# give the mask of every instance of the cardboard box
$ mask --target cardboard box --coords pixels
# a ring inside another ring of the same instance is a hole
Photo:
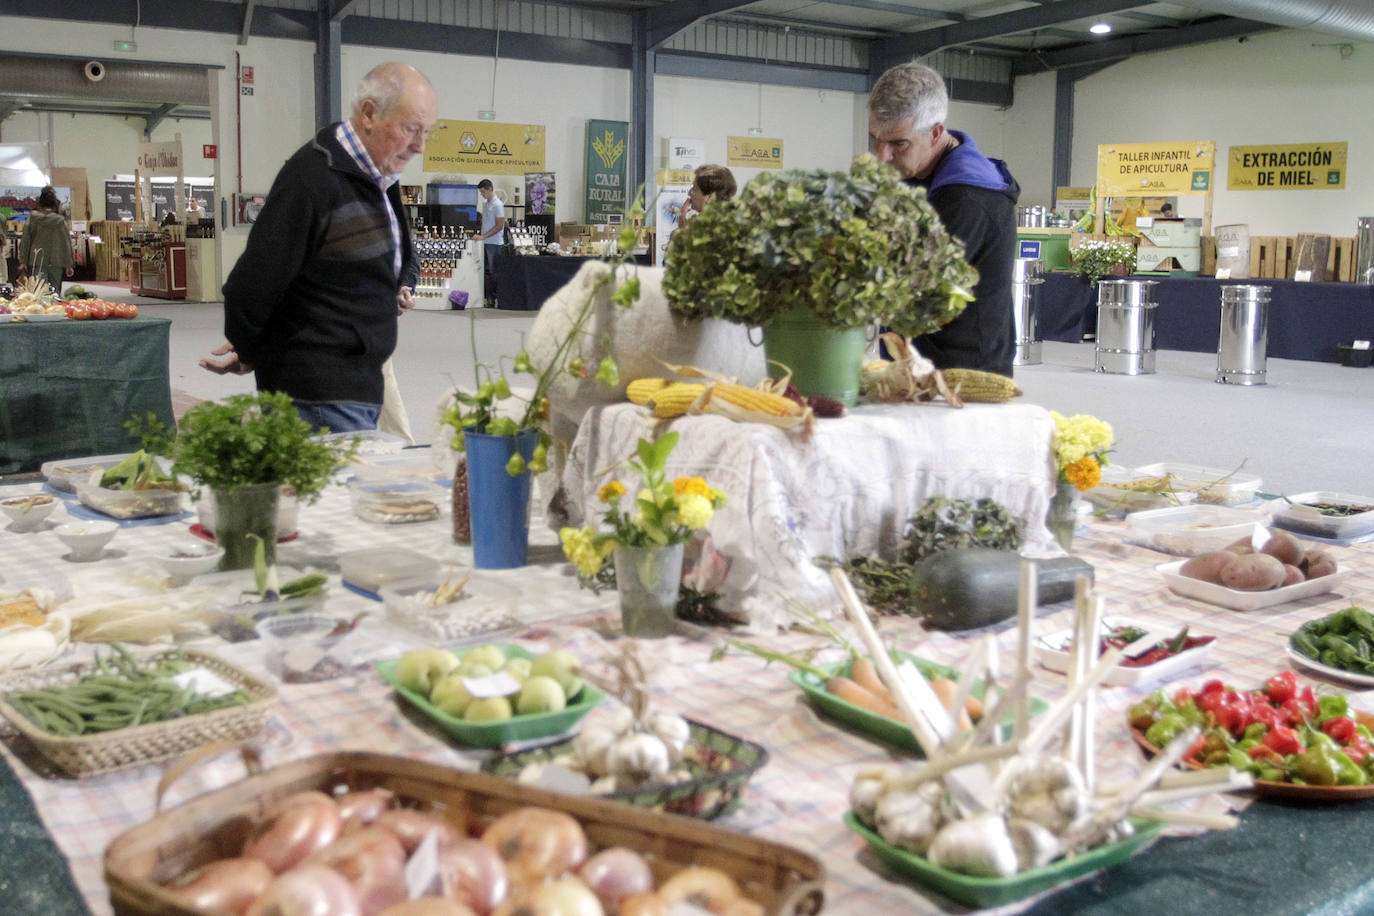
[[[1141,217],[1136,220],[1136,230],[1141,233],[1140,247],[1181,248],[1199,246],[1201,234],[1201,220],[1195,219],[1151,217]]]
[[[1187,272],[1195,274],[1199,271],[1201,264],[1201,246],[1181,247],[1158,247],[1141,245],[1137,251],[1137,273],[1156,272]]]

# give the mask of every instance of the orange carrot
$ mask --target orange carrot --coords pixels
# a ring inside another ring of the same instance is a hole
[[[826,688],[833,695],[875,713],[899,720],[901,719],[900,712],[891,700],[886,700],[863,687],[850,678],[839,676],[831,676],[826,681]]]
[[[859,686],[890,702],[894,702],[889,689],[881,680],[878,675],[874,663],[867,657],[855,654],[852,661],[850,676]]]
[[[956,682],[945,677],[934,677],[929,679],[930,685],[939,698],[947,710],[955,698],[958,691]],[[960,711],[957,722],[958,729],[963,730],[973,728],[970,705],[966,702],[965,709]],[[976,702],[975,698],[969,697],[969,701]],[[981,718],[981,702],[978,713]]]

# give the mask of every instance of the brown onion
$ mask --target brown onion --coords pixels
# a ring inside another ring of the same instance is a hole
[[[215,861],[179,879],[168,886],[168,890],[192,908],[203,910],[220,910],[240,916],[274,879],[273,871],[260,859],[240,857]]]
[[[385,811],[391,808],[395,799],[394,793],[387,789],[379,787],[374,789],[352,792],[337,798],[340,815],[346,827],[363,826],[371,824]]]
[[[320,865],[303,865],[277,877],[246,912],[245,916],[362,916],[356,895],[347,880],[333,869]]]
[[[636,893],[628,896],[621,900],[617,912],[619,916],[669,916],[669,904],[655,893]]]
[[[487,916],[508,895],[509,883],[504,863],[494,850],[477,840],[462,837],[456,844],[439,852],[438,864],[443,896],[465,904],[481,916]]]
[[[589,858],[579,870],[579,874],[608,910],[614,910],[622,899],[632,894],[649,892],[653,889],[653,874],[648,862],[638,853],[623,847],[612,847],[602,850]]]
[[[504,860],[511,882],[520,885],[532,884],[557,877],[580,866],[587,856],[587,839],[579,823],[569,815],[562,812],[536,807],[525,807],[506,813],[493,822],[482,835],[482,841],[494,850]]]
[[[574,876],[565,877],[530,887],[506,902],[496,911],[495,916],[605,916],[605,912],[596,896],[587,886]]]
[[[719,869],[702,866],[691,866],[673,875],[659,887],[658,894],[671,906],[684,901],[717,914],[724,914],[731,903],[742,896],[742,891],[732,877]]]
[[[408,855],[414,851],[431,831],[437,831],[437,845],[440,850],[453,846],[463,837],[458,830],[446,822],[430,815],[410,809],[391,809],[383,813],[373,822],[373,826],[387,830],[397,837]]]
[[[281,874],[332,843],[340,834],[342,823],[337,806],[331,798],[319,792],[307,792],[288,796],[270,810],[266,819],[244,845],[243,856],[263,860],[276,874]]]
[[[378,916],[476,916],[472,910],[458,902],[442,898],[427,897],[401,903],[387,908]]]
[[[364,827],[342,837],[308,860],[308,864],[324,865],[332,868],[348,880],[356,894],[363,916],[371,916],[392,905],[404,901],[407,895],[404,873],[406,855],[399,840],[391,833],[376,827]]]

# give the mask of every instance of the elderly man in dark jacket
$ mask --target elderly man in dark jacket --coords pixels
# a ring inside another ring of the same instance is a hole
[[[251,231],[246,248],[224,285],[226,343],[200,364],[213,372],[255,373],[258,390],[287,392],[311,425],[341,432],[375,428],[384,397],[383,365],[397,345],[397,314],[409,305],[408,279],[415,277],[415,258],[396,179],[413,156],[423,153],[426,136],[437,120],[437,100],[431,84],[417,70],[403,63],[384,63],[370,71],[355,92],[350,119],[323,129],[284,164]]]

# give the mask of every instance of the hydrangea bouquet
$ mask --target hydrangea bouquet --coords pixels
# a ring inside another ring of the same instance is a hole
[[[1136,247],[1131,240],[1123,238],[1119,240],[1104,240],[1090,239],[1084,241],[1070,253],[1070,259],[1073,267],[1082,275],[1094,282],[1106,275],[1116,272],[1124,276],[1135,272],[1137,261],[1137,252]]]
[[[1101,466],[1107,463],[1107,454],[1115,441],[1111,425],[1091,415],[1081,414],[1067,417],[1051,410],[1055,425],[1053,444],[1058,481],[1072,483],[1080,492],[1096,487],[1101,477]]]

